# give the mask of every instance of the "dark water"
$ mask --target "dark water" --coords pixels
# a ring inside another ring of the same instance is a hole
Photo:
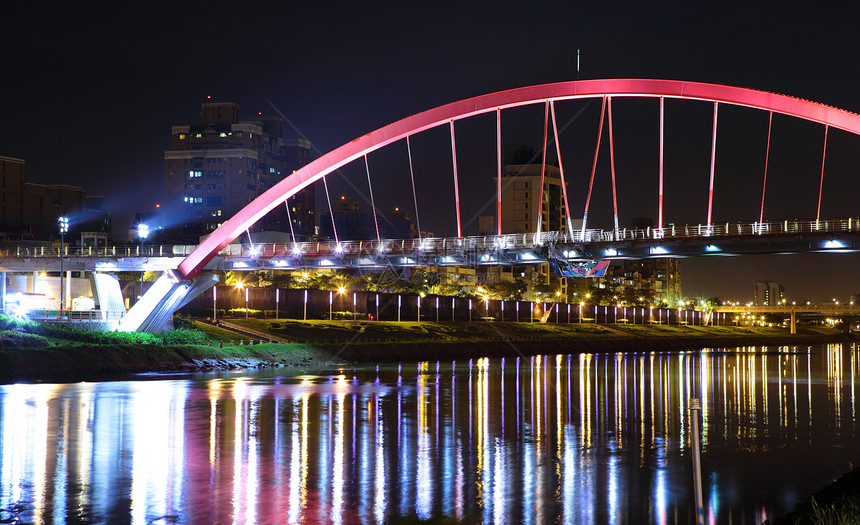
[[[804,348],[739,349],[727,352],[584,354],[467,362],[429,362],[291,375],[287,372],[174,378],[156,377],[124,382],[0,386],[0,519],[33,523],[371,523],[450,518],[467,523],[694,523],[688,398],[701,397],[705,513],[707,523],[756,523],[789,510],[797,500],[848,470],[848,461],[858,462],[856,388],[858,361],[854,345]]]

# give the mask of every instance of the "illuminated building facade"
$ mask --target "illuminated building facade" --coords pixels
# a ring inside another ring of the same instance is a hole
[[[171,149],[165,152],[165,224],[170,236],[194,241],[217,228],[220,224],[292,172],[311,162],[310,142],[302,139],[288,140],[283,137],[283,119],[263,117],[243,121],[239,119],[239,106],[233,102],[202,103],[199,124],[172,126]],[[314,190],[309,186],[289,200],[289,217],[292,221],[292,230],[302,241],[314,233]],[[258,230],[291,231],[286,207],[280,205],[255,225]]]

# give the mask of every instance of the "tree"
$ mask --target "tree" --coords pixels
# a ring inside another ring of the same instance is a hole
[[[550,297],[554,297],[554,289],[549,285],[541,283],[534,283],[532,287],[530,295],[532,300],[538,301],[536,300],[548,301]]]
[[[521,279],[516,279],[512,281],[503,281],[486,287],[489,294],[490,298],[498,300],[521,300],[527,291],[528,285]]]

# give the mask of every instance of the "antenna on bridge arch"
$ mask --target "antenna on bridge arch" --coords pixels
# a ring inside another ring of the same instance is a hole
[[[576,70],[576,77],[578,81],[580,78],[580,49],[577,49]]]

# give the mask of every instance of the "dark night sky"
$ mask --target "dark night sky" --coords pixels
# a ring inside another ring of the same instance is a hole
[[[390,122],[448,102],[513,87],[576,79],[576,49],[582,49],[582,78],[633,77],[668,78],[720,83],[776,91],[860,112],[857,15],[848,9],[795,2],[769,2],[760,4],[636,2],[431,2],[384,3],[264,2],[156,2],[111,4],[18,2],[3,7],[4,30],[0,32],[0,98],[4,103],[0,125],[0,155],[25,158],[29,182],[74,184],[107,197],[117,224],[124,224],[130,213],[149,210],[163,198],[163,151],[168,147],[170,125],[195,123],[204,96],[240,103],[243,118],[280,112],[296,127],[286,135],[310,138],[319,155]],[[750,299],[754,279],[783,282],[791,298],[830,299],[860,292],[856,255],[692,259],[684,262],[684,294]],[[760,176],[767,122],[765,114],[728,108],[721,112],[715,220],[757,219]],[[667,192],[666,212],[678,222],[701,221],[707,183],[710,130],[709,107],[680,102],[667,108],[667,180],[675,181]],[[775,117],[773,158],[773,205],[767,212],[778,218],[813,216],[822,136],[820,127]],[[650,202],[656,170],[656,104],[618,101],[615,109],[622,220],[656,214]],[[482,207],[492,196],[493,122],[479,119],[458,125],[458,148],[463,149],[464,220],[492,212]],[[436,199],[436,176],[450,186],[450,160],[445,133],[432,131],[414,141],[417,174],[423,176],[422,226],[439,234],[452,233],[447,200]],[[823,215],[857,215],[859,138],[833,132],[829,144]],[[573,123],[561,139],[566,168],[583,180],[589,168],[599,104],[559,106],[560,121]],[[411,198],[401,151],[395,149],[370,156],[376,185],[388,188],[378,207],[408,206]],[[505,117],[512,125],[504,141],[540,143],[542,111],[520,110]],[[360,197],[340,176],[332,177],[334,191]],[[607,205],[608,186],[598,184],[595,204]],[[363,168],[343,171],[363,189]],[[574,203],[581,203],[583,181],[571,181]],[[609,169],[602,161],[598,178]]]

